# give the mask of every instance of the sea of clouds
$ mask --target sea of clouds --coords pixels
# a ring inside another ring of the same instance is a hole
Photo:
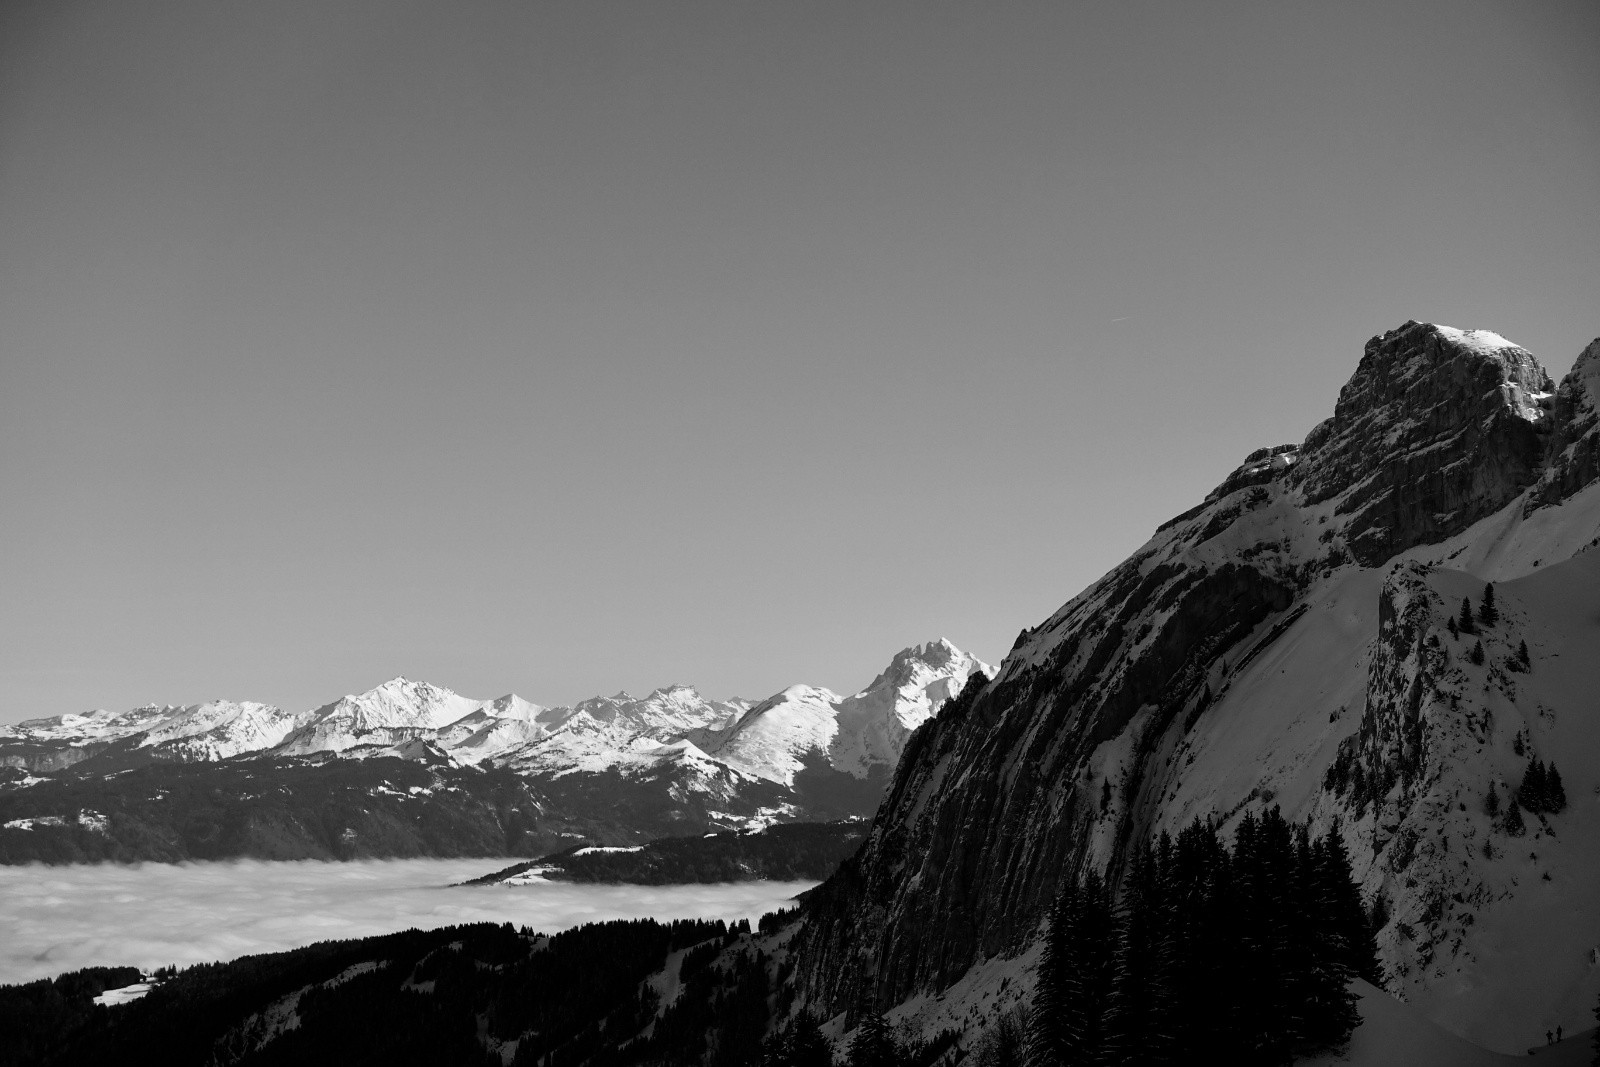
[[[756,918],[765,912],[792,905],[792,897],[815,882],[754,882],[718,885],[624,886],[547,883],[519,887],[453,885],[503,866],[493,860],[396,860],[344,863],[251,861],[173,865],[0,866],[0,984],[18,983],[94,965],[179,966],[291,948],[321,941],[481,921],[508,922],[546,932],[613,918]]]

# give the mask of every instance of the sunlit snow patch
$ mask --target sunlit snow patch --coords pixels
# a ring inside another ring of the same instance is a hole
[[[144,996],[154,987],[154,983],[149,981],[143,981],[126,986],[107,990],[92,999],[95,1004],[103,1006],[111,1006],[130,1002],[139,999]]]

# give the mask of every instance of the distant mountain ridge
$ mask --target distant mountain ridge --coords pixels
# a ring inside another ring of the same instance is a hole
[[[33,853],[13,835],[56,825],[77,823],[74,811],[36,811],[53,776],[83,784],[138,768],[215,763],[271,762],[280,774],[333,761],[399,760],[436,770],[470,792],[471,772],[506,772],[532,789],[528,802],[563,835],[624,842],[656,832],[728,829],[809,818],[845,818],[870,814],[912,730],[929,718],[976,673],[989,677],[994,669],[942,639],[902,650],[868,687],[846,697],[811,686],[793,686],[762,702],[710,700],[688,685],[665,686],[641,698],[625,693],[594,697],[570,707],[546,707],[510,694],[489,701],[466,697],[430,683],[399,677],[308,711],[290,712],[262,703],[220,701],[188,706],[151,705],[120,713],[98,712],[30,720],[0,729],[0,769],[12,768],[10,783],[0,780],[0,825],[0,855],[19,855],[4,848],[8,835],[24,859]],[[538,838],[525,847],[546,848],[562,843],[562,837]],[[437,846],[420,839],[413,844],[425,851]]]

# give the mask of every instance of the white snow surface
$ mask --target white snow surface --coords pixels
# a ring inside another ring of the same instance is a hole
[[[1492,331],[1481,329],[1464,330],[1440,324],[1431,324],[1443,336],[1456,344],[1482,354],[1490,354],[1506,349],[1522,349],[1517,344]]]
[[[154,986],[153,981],[143,981],[114,989],[108,989],[93,998],[93,1003],[102,1006],[109,1006],[127,1003],[141,998],[149,992]]]

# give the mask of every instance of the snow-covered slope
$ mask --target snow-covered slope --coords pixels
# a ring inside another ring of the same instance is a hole
[[[827,751],[839,727],[836,705],[841,698],[829,690],[805,685],[794,685],[753,707],[723,736],[713,739],[710,746],[721,760],[750,774],[787,785],[792,784],[796,773],[802,769],[804,756],[810,752]]]
[[[141,747],[161,747],[188,760],[217,760],[277,746],[296,728],[298,720],[274,706],[251,702],[216,701],[183,709],[181,713],[146,731],[138,742]]]
[[[1579,1024],[1580,1034],[1566,1033],[1562,1042],[1546,1045],[1541,1032],[1528,1035],[1528,1049],[1520,1055],[1491,1051],[1465,1040],[1430,1020],[1424,1013],[1359,979],[1355,984],[1361,1021],[1353,1034],[1348,1048],[1339,1053],[1324,1054],[1302,1061],[1302,1067],[1498,1067],[1531,1063],[1536,1067],[1588,1067],[1593,1058],[1592,1031],[1586,1018]]]

